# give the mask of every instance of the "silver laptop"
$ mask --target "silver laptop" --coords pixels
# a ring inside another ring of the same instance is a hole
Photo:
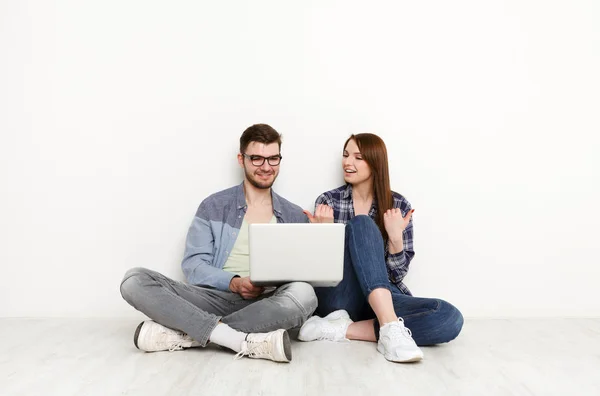
[[[250,279],[253,284],[263,286],[279,285],[294,281],[305,281],[316,287],[335,286],[343,279],[345,224],[284,224],[277,224],[249,224],[249,233]]]

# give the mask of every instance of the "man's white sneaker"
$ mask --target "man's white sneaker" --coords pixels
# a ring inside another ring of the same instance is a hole
[[[403,318],[399,318],[398,321],[386,324],[380,328],[380,337],[378,343],[377,349],[388,361],[397,362],[414,362],[423,359],[423,353],[416,344],[409,329],[404,326]]]
[[[266,359],[278,362],[290,362],[292,358],[290,337],[287,331],[283,329],[281,329],[267,333],[249,333],[242,345],[242,349],[234,358],[239,359],[245,356],[257,359]]]
[[[137,328],[134,335],[134,344],[139,349],[148,352],[181,350],[181,349],[200,346],[200,344],[184,333],[180,331],[174,330],[161,325],[153,321],[143,321]]]
[[[313,316],[307,320],[301,328],[298,335],[298,339],[302,341],[329,340],[330,341],[345,341],[347,328],[353,321],[349,318],[349,314],[344,310],[339,310],[331,313],[325,317]]]

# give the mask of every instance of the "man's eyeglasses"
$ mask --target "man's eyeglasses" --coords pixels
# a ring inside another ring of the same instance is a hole
[[[263,165],[266,159],[270,166],[276,166],[280,164],[282,157],[281,155],[277,155],[268,157],[265,157],[257,155],[248,155],[244,153],[245,154],[242,154],[244,157],[249,158],[253,166],[259,167]]]

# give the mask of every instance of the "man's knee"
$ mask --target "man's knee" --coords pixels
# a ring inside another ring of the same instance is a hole
[[[317,305],[317,298],[314,289],[310,284],[303,282],[292,282],[281,287],[282,291],[293,303],[296,308],[300,310],[303,315],[306,319],[311,316],[316,309]]]
[[[138,295],[146,278],[150,278],[148,269],[139,267],[130,269],[126,272],[121,283],[120,287],[120,291],[122,296],[127,302],[131,303],[137,294]]]

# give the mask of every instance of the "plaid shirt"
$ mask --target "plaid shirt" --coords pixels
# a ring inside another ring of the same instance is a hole
[[[408,271],[410,262],[414,256],[413,243],[413,223],[411,219],[403,234],[403,251],[395,254],[390,254],[388,248],[388,243],[385,243],[385,258],[389,280],[398,287],[403,294],[412,295],[410,291],[402,281]],[[315,207],[320,204],[326,204],[334,209],[334,222],[346,224],[355,216],[352,197],[352,186],[349,184],[346,185],[324,193],[319,196],[316,200]],[[392,192],[394,200],[394,208],[400,208],[404,217],[411,209],[410,203],[401,195],[395,192]],[[376,204],[374,201],[369,212],[369,217],[374,219],[377,212]]]

